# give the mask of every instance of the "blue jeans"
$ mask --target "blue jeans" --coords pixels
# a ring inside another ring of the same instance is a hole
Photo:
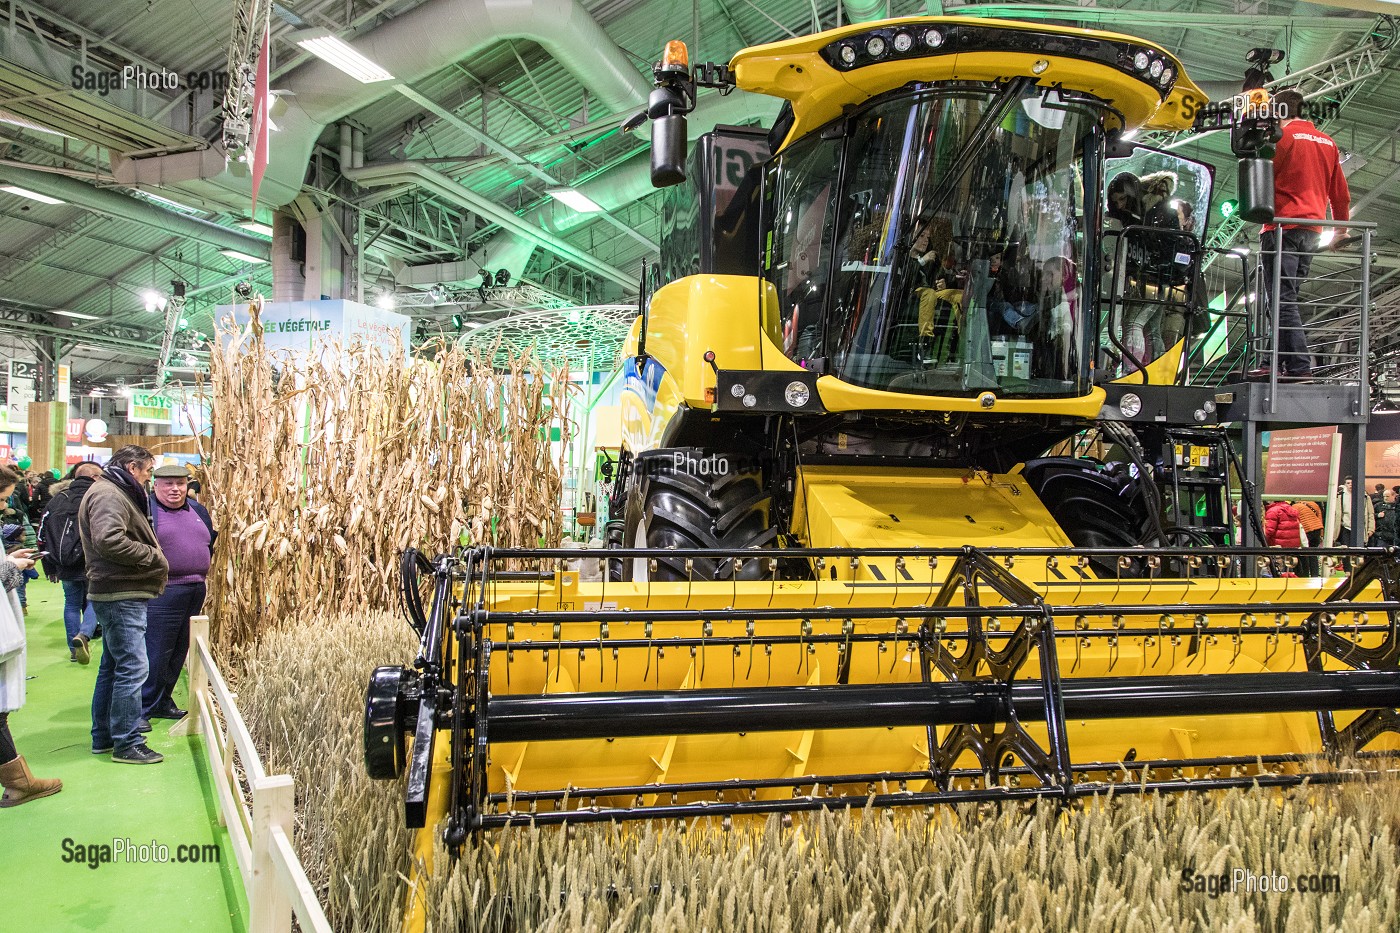
[[[1302,374],[1311,372],[1312,360],[1307,344],[1298,297],[1303,284],[1307,280],[1314,255],[1318,249],[1319,232],[1304,228],[1292,228],[1283,230],[1282,245],[1278,245],[1278,230],[1262,232],[1260,240],[1265,279],[1262,291],[1272,290],[1275,258],[1279,259],[1279,332],[1278,336],[1279,368],[1286,373]],[[1276,258],[1274,250],[1281,250],[1281,255]]]
[[[93,606],[87,599],[87,586],[86,579],[60,580],[64,595],[64,622],[67,639],[70,644],[75,636],[80,633],[92,639],[97,622]]]
[[[150,602],[147,608],[148,621],[145,640],[150,669],[142,690],[143,713],[148,719],[152,712],[167,710],[174,707],[172,692],[177,683],[189,651],[190,618],[201,610],[206,594],[205,583],[169,585],[161,596]]]
[[[127,750],[145,742],[136,727],[141,717],[141,689],[148,671],[145,644],[147,599],[130,599],[108,602],[93,602],[97,620],[103,629],[103,650],[95,685],[92,707],[92,748],[112,747],[117,751]]]

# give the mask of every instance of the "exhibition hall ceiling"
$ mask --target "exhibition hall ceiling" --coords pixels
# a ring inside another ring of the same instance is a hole
[[[199,359],[197,336],[213,332],[212,308],[230,302],[240,281],[272,296],[272,239],[241,224],[273,222],[271,207],[334,225],[334,238],[363,247],[345,282],[350,295],[394,305],[418,319],[420,332],[469,330],[559,305],[612,305],[633,297],[641,263],[656,258],[663,199],[646,184],[646,134],[619,132],[650,86],[650,65],[670,38],[689,42],[693,61],[727,61],[738,49],[861,19],[929,13],[1030,18],[1133,33],[1162,44],[1181,58],[1192,77],[1218,99],[1239,88],[1251,47],[1284,49],[1276,78],[1321,65],[1336,72],[1344,105],[1327,126],[1344,150],[1358,219],[1377,222],[1378,305],[1400,324],[1400,311],[1385,293],[1400,262],[1400,161],[1396,151],[1400,90],[1390,22],[1359,0],[1330,5],[1233,0],[1133,0],[1119,4],[946,4],[889,0],[695,0],[691,5],[654,0],[285,0],[271,6],[270,86],[277,95],[271,162],[256,218],[249,215],[244,165],[223,166],[223,101],[236,22],[253,5],[217,0],[0,0],[0,183],[41,195],[41,200],[0,189],[0,355],[31,351],[49,337],[70,351],[78,387],[148,376],[162,340],[174,280],[187,291],[172,357]],[[395,74],[384,81],[357,83],[311,55],[299,43],[318,38],[345,39]],[[1234,176],[1226,139],[1221,135],[1184,143],[1178,151],[1216,163],[1220,179]],[[710,120],[737,124],[772,113],[767,102],[713,101]],[[565,187],[585,191],[605,210],[581,214],[548,192]],[[504,287],[479,288],[481,268],[509,275]],[[521,230],[542,232],[549,246],[532,248]]]

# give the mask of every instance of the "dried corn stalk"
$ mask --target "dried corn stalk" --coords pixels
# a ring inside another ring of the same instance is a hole
[[[327,348],[316,355],[267,350],[255,308],[251,325],[238,333],[227,326],[212,354],[206,394],[211,398],[213,433],[199,451],[207,466],[207,502],[221,532],[210,574],[210,594],[206,604],[220,649],[242,649],[259,628],[310,606],[338,613],[396,607],[398,556],[409,545],[432,554],[464,542],[516,546],[555,545],[560,537],[561,464],[559,454],[569,437],[567,372],[549,370],[527,353],[512,359],[507,370],[497,370],[446,341],[433,344],[412,361],[362,345]],[[565,443],[551,445],[550,425],[560,428]]]

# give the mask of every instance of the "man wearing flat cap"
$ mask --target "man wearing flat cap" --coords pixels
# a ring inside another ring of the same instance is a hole
[[[170,567],[169,580],[164,593],[149,604],[146,638],[149,672],[142,690],[143,715],[147,719],[180,719],[187,713],[175,706],[172,695],[189,650],[190,618],[201,611],[206,591],[205,583],[216,535],[208,511],[188,495],[189,473],[183,465],[165,465],[156,469],[153,478],[154,490],[150,498],[150,514],[157,538]]]

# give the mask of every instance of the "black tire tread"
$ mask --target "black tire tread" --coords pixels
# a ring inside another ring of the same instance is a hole
[[[711,477],[682,473],[653,474],[644,479],[639,490],[649,547],[656,550],[653,580],[726,580],[735,577],[732,558],[697,558],[688,569],[683,558],[664,555],[665,549],[703,549],[770,548],[776,540],[777,530],[768,526],[771,498],[763,486],[760,470],[739,470]],[[769,573],[763,560],[743,560],[738,573],[738,579],[766,579]]]

